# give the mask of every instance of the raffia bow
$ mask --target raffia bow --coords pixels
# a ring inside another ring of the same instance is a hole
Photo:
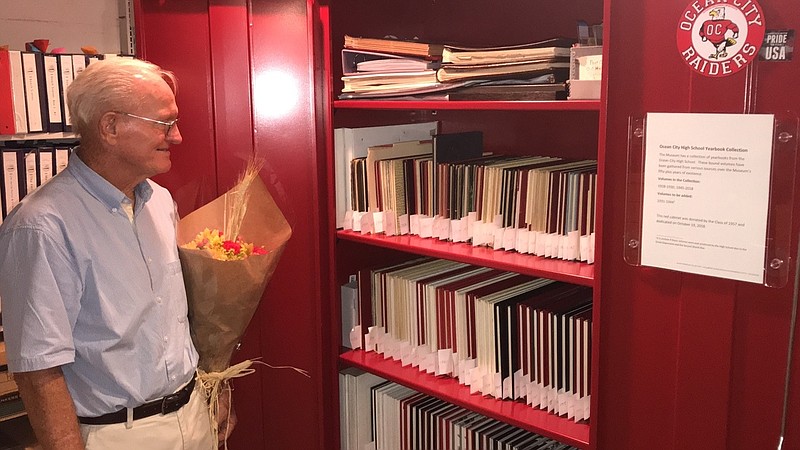
[[[306,370],[290,366],[274,366],[258,360],[245,360],[222,371],[208,372],[198,368],[197,375],[197,379],[209,400],[208,405],[212,436],[212,445],[217,445],[219,430],[218,426],[219,404],[219,396],[224,389],[228,391],[229,404],[228,408],[229,414],[233,409],[230,380],[248,375],[255,372],[255,368],[250,367],[254,364],[259,364],[276,369],[282,369],[286,368],[294,370],[302,375],[310,378],[310,374]],[[224,443],[224,448],[227,450],[227,437]]]

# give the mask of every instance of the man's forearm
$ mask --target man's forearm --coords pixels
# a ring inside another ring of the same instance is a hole
[[[63,374],[60,368],[53,368],[38,371],[14,373],[14,378],[17,384],[30,421],[39,443],[43,450],[83,450],[84,448],[73,402],[66,385]]]

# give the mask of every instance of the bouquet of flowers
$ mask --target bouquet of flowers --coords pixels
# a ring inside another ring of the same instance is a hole
[[[214,441],[216,446],[218,396],[232,378],[252,373],[251,365],[253,361],[247,360],[230,368],[231,356],[253,316],[291,234],[290,227],[258,174],[261,165],[251,162],[238,182],[231,190],[181,219],[178,224],[179,253],[187,292],[192,339],[199,354],[198,381],[205,388],[209,403]]]

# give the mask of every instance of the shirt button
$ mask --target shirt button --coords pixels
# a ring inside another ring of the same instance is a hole
[[[151,257],[148,257],[147,259],[148,263],[152,263],[152,261],[153,261]]]
[[[158,296],[156,298],[157,303],[161,304],[162,302],[162,297]]]
[[[176,376],[174,375],[173,374],[170,378],[172,379],[170,380],[174,380],[172,381],[176,380]]]
[[[113,213],[115,213],[119,210],[116,208],[112,208],[111,211]]]
[[[164,336],[166,337],[163,338],[164,342],[168,342],[168,337]]]

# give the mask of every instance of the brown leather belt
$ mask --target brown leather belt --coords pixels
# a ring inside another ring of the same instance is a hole
[[[196,382],[194,377],[188,384],[175,393],[133,408],[133,420],[149,417],[158,414],[166,414],[177,411],[188,402]],[[127,409],[123,409],[115,412],[109,413],[96,417],[83,417],[79,416],[78,419],[81,424],[96,425],[103,425],[119,423],[123,423],[127,421]]]

